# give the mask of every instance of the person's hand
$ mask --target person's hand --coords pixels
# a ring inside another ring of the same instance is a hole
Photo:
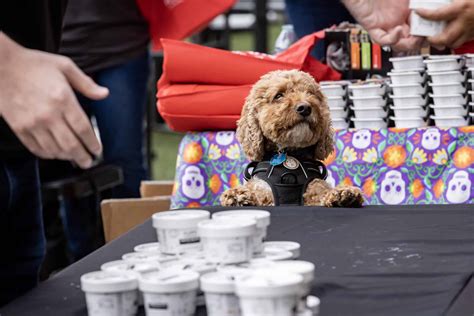
[[[419,49],[423,42],[423,38],[411,36],[409,22],[410,10],[408,5],[409,0],[343,0],[344,4],[356,20],[369,34],[373,41],[383,46],[390,46],[396,51],[413,51]]]
[[[450,4],[435,10],[421,9],[417,9],[416,12],[422,17],[429,20],[440,21],[447,21],[447,26],[443,32],[433,37],[428,37],[429,43],[434,46],[440,48],[448,47],[453,48],[457,48],[466,42],[474,39],[474,0],[455,0]]]
[[[68,58],[25,48],[18,45],[0,31],[0,114],[20,140],[32,153],[42,158],[70,160],[75,162],[82,168],[90,167],[92,163],[91,154],[99,155],[102,150],[100,143],[94,133],[88,118],[80,106],[73,92],[73,88],[87,97],[96,100],[105,98],[108,94],[108,89],[97,85],[91,78],[87,76]]]

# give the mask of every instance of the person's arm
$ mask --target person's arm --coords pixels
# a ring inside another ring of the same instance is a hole
[[[444,31],[439,35],[427,38],[431,45],[441,48],[444,47],[457,48],[466,42],[474,39],[474,0],[454,0],[454,2],[435,10],[421,9],[415,11],[422,17],[429,20],[440,21],[448,21],[447,25]]]
[[[405,51],[416,50],[421,46],[423,39],[418,37],[414,37],[410,35],[409,17],[410,13],[407,0],[342,0],[342,2],[360,25],[367,30],[372,40],[377,43],[383,46],[390,46],[397,51]]]
[[[108,89],[97,85],[91,78],[86,75],[68,58],[61,56],[24,48],[13,41],[7,35],[0,31],[0,114],[20,140],[32,153],[42,158],[70,160],[76,162],[81,168],[88,168],[92,163],[91,153],[98,156],[102,150],[100,143],[94,133],[88,118],[80,106],[74,94],[73,89],[92,99],[104,99],[108,94]]]

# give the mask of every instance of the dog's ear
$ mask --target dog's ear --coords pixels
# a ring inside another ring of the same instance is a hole
[[[332,126],[332,122],[328,105],[326,99],[323,95],[319,89],[320,114],[321,115],[320,134],[321,132],[320,138],[316,144],[314,154],[314,159],[322,161],[326,158],[333,152],[334,148],[334,130]]]
[[[241,115],[241,117],[237,123],[237,137],[247,157],[253,161],[259,161],[263,159],[264,153],[264,137],[257,118],[257,108],[258,102],[255,91],[252,90],[248,97],[246,99]]]

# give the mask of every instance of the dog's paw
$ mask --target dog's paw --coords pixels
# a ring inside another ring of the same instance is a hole
[[[221,195],[220,200],[222,206],[257,206],[258,202],[256,197],[254,193],[247,188],[243,187],[238,187],[236,188],[228,189]]]
[[[353,187],[349,187],[337,187],[328,192],[322,201],[324,206],[329,207],[361,207],[364,202],[364,198],[362,192],[359,188]]]

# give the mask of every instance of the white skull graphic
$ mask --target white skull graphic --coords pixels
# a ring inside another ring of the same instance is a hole
[[[471,182],[469,178],[469,175],[466,171],[462,170],[456,172],[453,177],[449,182],[446,195],[447,200],[451,203],[463,203],[467,201],[470,197],[471,193]]]
[[[199,168],[195,166],[188,166],[185,170],[183,176],[181,180],[181,185],[183,193],[186,197],[193,199],[198,199],[203,196],[205,192],[204,181],[204,177],[202,176]]]
[[[329,170],[327,170],[327,175],[328,173],[326,180],[326,181],[333,189],[336,185],[336,183],[334,177],[332,176],[332,172]]]
[[[371,141],[371,134],[370,130],[366,129],[362,129],[357,131],[353,134],[352,141],[353,146],[358,149],[364,149],[368,147],[370,145]]]
[[[429,128],[423,133],[422,138],[422,147],[428,150],[433,150],[437,149],[440,145],[441,140],[441,136],[439,130],[435,128]]]
[[[235,132],[231,131],[219,131],[221,132],[217,132],[216,139],[216,141],[219,145],[224,146],[231,144],[234,138]]]
[[[400,172],[395,170],[387,172],[384,179],[381,184],[381,190],[380,195],[383,202],[390,205],[401,204],[405,198],[406,193],[405,190],[405,183]]]

